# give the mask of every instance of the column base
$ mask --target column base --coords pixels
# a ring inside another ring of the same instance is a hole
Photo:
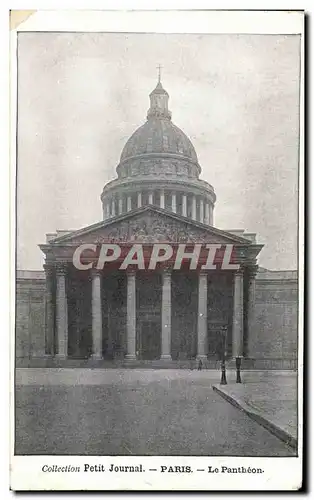
[[[172,360],[172,358],[170,354],[163,354],[162,356],[161,354],[160,360],[164,360],[167,361]]]
[[[233,360],[237,361],[235,360],[239,359],[241,360],[240,363],[244,358],[245,357],[241,354],[242,355],[234,354],[232,356]]]
[[[37,352],[32,353],[31,358],[43,359],[47,359],[45,358],[50,357],[50,355],[46,354],[47,353],[41,351],[37,351]]]
[[[125,357],[126,360],[136,360],[137,358],[135,354],[127,354]]]
[[[55,359],[60,360],[64,360],[68,359],[68,356],[63,354],[55,354]]]
[[[94,355],[93,353],[90,357],[90,359],[98,361],[102,360],[103,358],[101,354],[94,353]]]
[[[207,360],[207,355],[203,355],[199,354],[196,356],[196,360],[200,360],[204,361]]]

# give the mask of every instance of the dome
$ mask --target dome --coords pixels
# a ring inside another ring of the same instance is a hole
[[[149,94],[150,102],[146,122],[133,133],[126,143],[122,151],[119,163],[116,168],[117,177],[105,185],[101,196],[104,219],[123,214],[144,206],[158,206],[162,209],[177,213],[183,216],[203,223],[213,225],[213,210],[216,197],[213,187],[205,181],[199,178],[201,170],[194,147],[185,133],[172,122],[172,115],[168,108],[169,95],[160,83],[160,71],[156,88]]]
[[[151,116],[146,123],[137,129],[129,139],[123,149],[120,160],[121,163],[128,158],[141,155],[156,153],[158,154],[163,153],[169,155],[173,154],[183,156],[189,159],[193,162],[197,163],[197,156],[194,148],[191,142],[181,129],[174,125],[170,119],[162,118]]]
[[[198,165],[197,155],[191,142],[182,130],[172,123],[171,118],[171,113],[168,108],[169,95],[162,85],[159,77],[158,82],[155,88],[150,94],[150,107],[147,114],[147,119],[146,123],[137,129],[129,139],[123,149],[120,159],[120,164],[131,158],[148,154],[156,154],[166,156],[176,155],[176,157],[180,156],[189,161]]]

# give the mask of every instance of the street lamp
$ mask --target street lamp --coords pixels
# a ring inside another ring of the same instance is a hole
[[[227,354],[227,326],[223,326],[221,330],[221,379],[220,384],[223,385],[227,385],[226,374],[226,367],[225,363]]]
[[[235,358],[236,368],[236,383],[242,383],[241,376],[241,357],[237,357]]]

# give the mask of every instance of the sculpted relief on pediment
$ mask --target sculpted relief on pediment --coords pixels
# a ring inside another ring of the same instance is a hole
[[[98,229],[88,234],[82,235],[71,239],[72,243],[82,244],[83,243],[111,243],[134,242],[150,243],[161,242],[188,243],[194,243],[198,242],[202,243],[221,242],[230,242],[230,240],[222,238],[217,239],[217,236],[194,226],[191,224],[183,223],[159,214],[141,214],[140,216],[112,224]]]

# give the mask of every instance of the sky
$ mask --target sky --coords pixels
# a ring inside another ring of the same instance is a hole
[[[45,234],[60,229],[77,229],[102,220],[100,195],[106,182],[113,179],[123,146],[134,130],[145,122],[150,93],[157,83],[157,65],[162,65],[162,84],[170,95],[169,102],[173,122],[185,132],[194,145],[202,171],[201,177],[213,185],[217,196],[214,214],[214,226],[221,229],[241,229],[257,233],[257,241],[265,245],[259,256],[259,264],[269,270],[297,269],[298,176],[299,138],[299,91],[300,41],[298,35],[204,35],[85,33],[29,33],[18,34],[18,127],[17,150],[17,268],[39,270],[43,264],[43,255],[37,244],[45,243]]]

